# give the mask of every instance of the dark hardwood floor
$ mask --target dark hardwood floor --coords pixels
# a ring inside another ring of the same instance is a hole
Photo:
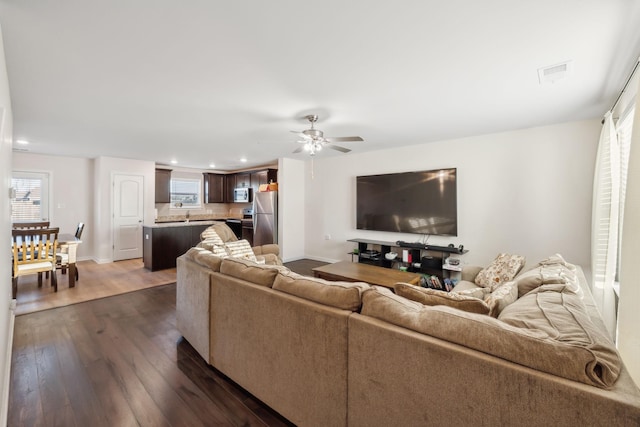
[[[175,325],[175,283],[39,312],[17,316],[15,322],[8,418],[9,426],[181,426],[288,426],[289,422],[206,363],[178,332]],[[325,264],[309,260],[302,260],[286,264],[295,272],[310,275],[313,267]]]

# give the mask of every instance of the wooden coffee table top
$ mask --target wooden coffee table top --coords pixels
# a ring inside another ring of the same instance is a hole
[[[393,289],[396,282],[411,283],[409,284],[419,285],[421,275],[419,274],[365,264],[345,261],[335,263],[313,268],[314,276],[327,280],[340,281],[360,281]]]

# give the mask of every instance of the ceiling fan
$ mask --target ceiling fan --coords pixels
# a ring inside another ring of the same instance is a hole
[[[351,152],[351,150],[343,147],[331,144],[335,142],[353,142],[364,141],[361,137],[357,136],[341,137],[325,137],[322,131],[314,128],[314,125],[318,119],[318,115],[308,115],[304,117],[311,123],[311,128],[301,132],[295,131],[290,131],[303,139],[296,142],[303,144],[305,144],[292,152],[297,153],[304,151],[307,151],[312,156],[313,156],[324,147],[336,150],[345,153]]]

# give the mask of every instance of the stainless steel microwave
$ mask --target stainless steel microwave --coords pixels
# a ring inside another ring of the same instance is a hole
[[[234,191],[234,196],[233,201],[239,203],[248,203],[252,202],[252,188],[245,187],[243,188],[235,188]]]

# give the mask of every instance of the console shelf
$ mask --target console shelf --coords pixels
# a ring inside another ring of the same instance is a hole
[[[408,245],[404,245],[394,242],[366,239],[349,239],[348,242],[353,242],[358,244],[358,249],[351,254],[358,256],[358,262],[370,264],[388,268],[393,268],[398,263],[404,264],[407,268],[407,270],[431,275],[435,275],[442,279],[449,276],[459,274],[462,270],[462,266],[458,265],[451,265],[447,262],[447,258],[453,254],[462,255],[468,252],[466,249],[462,250],[458,247],[438,246],[432,246],[419,244],[408,242]],[[389,260],[384,257],[387,253],[392,252],[392,248],[397,248],[410,251],[412,262],[408,263],[403,263],[401,254],[394,260]],[[429,253],[439,252],[441,257],[430,256]],[[379,251],[370,249],[372,247],[379,247]]]

